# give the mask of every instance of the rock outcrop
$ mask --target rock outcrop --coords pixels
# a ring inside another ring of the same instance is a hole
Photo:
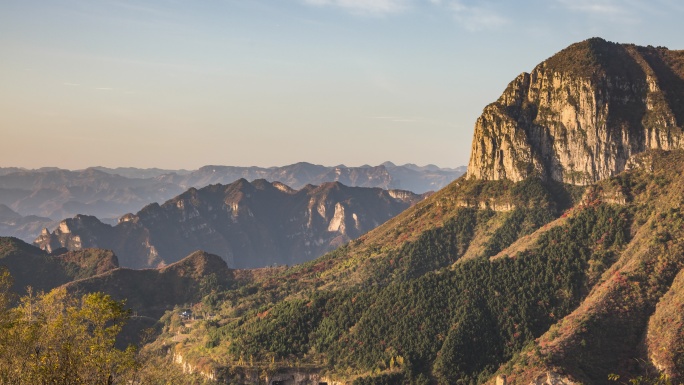
[[[529,385],[576,385],[577,383],[572,381],[566,377],[554,372],[545,372],[536,377]]]
[[[672,51],[665,48],[644,47],[611,43],[597,37],[572,45],[540,64],[530,73],[523,73],[510,83],[499,99],[486,107],[476,123],[471,156],[467,173],[469,177],[484,180],[508,179],[518,181],[534,175],[547,179],[585,186],[623,171],[629,158],[633,155],[649,149],[676,149],[684,147],[684,51]]]

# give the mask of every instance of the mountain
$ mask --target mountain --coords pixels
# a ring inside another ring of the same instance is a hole
[[[26,171],[26,169],[17,167],[0,167],[0,175],[5,175],[11,173]]]
[[[281,183],[258,180],[251,183],[243,179],[228,185],[211,185],[198,190],[193,188],[161,205],[155,204],[148,205],[136,214],[128,214],[122,217],[116,226],[106,225],[93,216],[81,215],[62,221],[52,233],[46,231],[34,242],[47,251],[62,247],[74,250],[90,247],[112,249],[120,257],[121,266],[136,268],[161,266],[175,262],[192,252],[199,249],[221,256],[232,268],[261,267],[276,264],[295,264],[310,260],[357,237],[391,218],[423,198],[408,191],[373,188],[348,187],[336,182],[294,190]]]
[[[453,169],[442,169],[435,166],[422,168],[412,165],[397,166],[390,162],[386,162],[378,166],[349,167],[342,165],[330,167],[302,162],[286,166],[266,168],[257,167],[205,166],[197,170],[184,175],[171,174],[159,176],[157,180],[176,184],[185,188],[193,187],[198,188],[211,184],[229,184],[241,178],[249,180],[264,179],[271,181],[277,181],[296,189],[300,189],[309,184],[318,185],[328,182],[339,182],[348,186],[357,187],[379,187],[385,189],[403,189],[418,193],[438,190],[463,174],[465,170],[461,168]]]
[[[109,250],[85,249],[76,251],[56,250],[54,254],[49,254],[34,246],[12,237],[0,237],[0,266],[5,266],[9,271],[14,281],[13,290],[17,293],[24,293],[27,286],[31,286],[35,292],[42,291],[47,291],[72,281],[104,273],[118,267],[118,261],[116,255]]]
[[[220,257],[198,251],[171,265],[158,269],[133,270],[119,267],[117,256],[109,250],[87,249],[75,251],[59,250],[55,253],[49,254],[16,238],[0,237],[0,268],[7,268],[13,280],[12,292],[22,295],[44,292],[63,286],[69,294],[79,297],[85,293],[104,292],[118,300],[126,300],[126,308],[133,310],[133,315],[119,336],[118,344],[124,347],[131,343],[138,345],[145,329],[157,329],[158,320],[165,312],[179,305],[190,305],[219,290],[236,288],[256,274],[267,274],[278,269],[265,269],[264,273],[252,272],[237,272],[228,268],[225,262]]]
[[[629,171],[586,188],[549,184],[538,180],[512,181],[459,181],[357,240],[318,259],[218,295],[217,305],[201,305],[204,312],[216,314],[211,327],[186,325],[187,341],[175,347],[175,353],[193,364],[202,360],[218,378],[247,384],[250,372],[272,367],[283,376],[302,376],[313,371],[330,375],[342,383],[492,383],[505,377],[508,384],[538,384],[607,383],[611,372],[628,379],[647,374],[656,367],[678,380],[684,372],[678,357],[684,342],[681,337],[681,277],[684,264],[684,229],[681,211],[681,192],[684,185],[684,151],[670,152],[646,152],[634,159]],[[240,356],[254,357],[254,364],[240,363]],[[167,323],[166,329],[172,336],[177,327]],[[555,200],[564,190],[570,200]],[[163,337],[156,343],[171,343]]]
[[[40,169],[38,170],[27,170],[0,175],[0,203],[23,215],[33,215],[52,218],[63,218],[81,213],[85,213],[105,218],[119,217],[123,213],[139,210],[142,206],[155,201],[162,201],[183,191],[180,187],[151,179],[141,179],[127,178],[91,169],[72,171],[57,169]]]
[[[35,215],[23,216],[14,211],[4,204],[0,204],[0,234],[21,239],[34,239],[40,233],[42,229],[49,227],[54,227],[59,222],[48,218],[36,216]]]
[[[506,179],[518,181],[532,175],[573,184],[589,184],[622,172],[629,158],[648,149],[676,149],[684,147],[684,53],[663,48],[645,47],[612,43],[599,38],[593,38],[570,46],[540,64],[530,73],[523,73],[510,83],[500,98],[486,107],[476,123],[468,174],[472,178],[491,180]]]
[[[15,236],[28,241],[33,241],[44,227],[53,227],[45,218],[57,220],[72,217],[79,214],[95,216],[105,223],[116,224],[118,219],[126,213],[135,212],[153,202],[164,202],[191,188],[202,188],[211,184],[230,184],[242,178],[249,180],[264,179],[274,182],[278,181],[299,190],[309,184],[316,185],[337,181],[349,186],[407,190],[419,193],[438,190],[464,173],[464,169],[442,169],[432,165],[421,167],[413,165],[395,166],[390,164],[373,167],[347,167],[343,165],[331,167],[302,163],[287,166],[267,168],[252,167],[206,166],[194,171],[182,170],[92,167],[84,170],[71,171],[55,168],[43,168],[35,170],[16,168],[0,168],[0,204],[23,216],[30,217],[27,224],[0,225],[0,235]],[[40,220],[47,223],[41,226],[37,225]]]
[[[255,276],[239,288],[226,290],[201,303],[203,311],[214,315],[210,321],[201,323],[165,322],[164,332],[151,347],[173,346],[173,359],[188,368],[224,382],[247,384],[260,379],[270,383],[304,384],[312,381],[354,385],[377,384],[607,384],[617,377],[624,383],[665,383],[648,380],[664,373],[676,384],[684,379],[682,317],[684,281],[684,215],[682,211],[684,184],[684,151],[651,149],[643,136],[643,150],[632,154],[618,167],[618,157],[593,157],[590,178],[572,183],[546,167],[563,156],[554,152],[538,161],[527,177],[515,173],[525,168],[507,164],[521,151],[540,151],[511,120],[494,120],[487,133],[476,130],[472,159],[485,159],[495,153],[495,164],[484,162],[465,176],[356,240],[317,259],[262,277]],[[549,78],[580,82],[587,76],[598,85],[597,94],[607,96],[615,86],[611,73],[583,54],[567,55],[567,49],[536,68],[553,68]],[[619,115],[610,103],[610,116],[591,151],[609,148],[617,154],[640,147],[613,147],[613,133],[626,129],[630,108]],[[621,46],[591,38],[578,46],[606,45],[616,49],[594,55],[607,63],[625,60],[620,47],[637,52],[658,52],[661,57],[679,57],[682,53],[661,48]],[[637,88],[643,76],[624,71],[619,88],[628,93]],[[669,120],[660,120],[650,131],[676,133]],[[662,108],[665,104],[646,104],[647,114]],[[477,138],[494,138],[492,151]],[[479,128],[491,112],[491,105],[478,121]],[[548,86],[572,91],[559,81]],[[660,89],[670,89],[670,82],[661,82]],[[512,147],[504,138],[520,140]],[[545,98],[557,92],[547,88]],[[173,337],[182,332],[183,341]]]

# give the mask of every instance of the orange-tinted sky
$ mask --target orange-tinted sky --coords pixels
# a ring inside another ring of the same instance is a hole
[[[5,0],[0,3],[0,166],[83,168],[96,165],[193,169],[206,164],[274,166],[303,161],[328,165],[378,164],[386,160],[453,167],[467,164],[473,125],[483,107],[497,98],[510,80],[569,44],[597,35],[613,41],[684,48],[684,3],[676,0],[561,0],[517,1],[469,0],[219,0],[173,1],[83,0]]]

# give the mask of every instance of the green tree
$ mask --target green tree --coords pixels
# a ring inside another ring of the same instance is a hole
[[[21,299],[18,307],[10,308],[7,304],[7,275],[0,272],[0,301],[5,303],[0,315],[2,331],[0,350],[0,384],[110,384],[130,374],[135,367],[135,349],[120,350],[114,347],[115,339],[129,315],[123,304],[102,293],[86,294],[81,299],[68,295],[63,288],[35,296],[31,292]]]

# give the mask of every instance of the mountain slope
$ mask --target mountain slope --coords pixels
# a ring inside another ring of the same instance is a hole
[[[76,249],[88,247],[110,248],[117,253],[123,266],[137,268],[155,266],[172,263],[194,251],[200,249],[219,255],[232,267],[260,267],[274,264],[294,264],[309,260],[362,234],[401,212],[423,197],[406,191],[348,187],[338,183],[327,183],[320,186],[309,186],[297,191],[277,182],[271,183],[261,180],[250,183],[242,179],[229,185],[212,185],[198,190],[193,188],[162,205],[155,204],[149,205],[135,215],[131,214],[122,217],[117,225],[113,227],[99,222],[95,217],[81,216],[63,221],[54,232],[41,235],[35,242],[47,251],[61,247]]]
[[[431,372],[430,366],[441,343],[439,334],[447,335],[452,316],[445,312],[461,312],[457,299],[462,288],[458,281],[467,280],[478,286],[479,272],[485,266],[479,258],[463,263],[467,268],[453,273],[449,267],[474,248],[479,248],[492,255],[521,235],[528,234],[559,215],[572,200],[562,186],[532,180],[515,185],[505,182],[483,182],[459,180],[451,186],[350,244],[314,261],[287,270],[275,276],[248,284],[239,290],[226,292],[220,296],[224,305],[210,310],[223,320],[209,330],[197,329],[177,352],[187,359],[211,360],[217,368],[234,368],[240,356],[253,356],[259,362],[274,361],[286,367],[297,358],[310,366],[315,361],[327,371],[337,367],[353,376],[388,370],[390,360],[405,360],[406,375],[420,377]],[[474,243],[478,235],[489,230],[497,234],[486,242]],[[206,335],[212,335],[211,350],[195,345],[195,341],[204,341]],[[531,276],[521,278],[522,282],[530,282],[536,271],[530,271]],[[566,312],[569,305],[566,300],[562,305]],[[498,352],[498,361],[506,358]]]
[[[276,366],[296,371],[298,359],[304,366],[313,364],[349,383],[356,377],[397,376],[393,382],[421,383],[426,380],[444,383],[483,381],[504,374],[512,384],[547,383],[548,378],[569,383],[607,383],[610,372],[627,378],[649,372],[649,364],[665,369],[676,379],[684,368],[678,362],[681,346],[680,323],[672,320],[681,305],[681,279],[675,280],[684,265],[681,207],[684,184],[684,153],[646,153],[633,161],[641,166],[590,188],[579,203],[569,211],[560,210],[536,223],[532,219],[541,214],[532,206],[506,212],[460,207],[455,216],[441,227],[429,229],[400,246],[374,245],[371,254],[363,243],[387,228],[385,224],[358,241],[321,258],[219,296],[224,305],[212,309],[223,321],[207,329],[193,329],[188,340],[176,348],[180,355],[213,361],[218,374],[223,370],[247,370],[250,366],[238,363],[240,355],[254,357],[257,363],[276,361]],[[510,240],[538,229],[542,232],[515,254],[491,260],[487,258],[506,245],[493,244],[512,227],[524,228],[526,222],[531,226]],[[489,231],[489,243],[478,258],[463,259],[480,231]],[[515,185],[528,193],[536,190],[535,183],[521,182]],[[562,214],[563,222],[546,228],[543,223]],[[205,335],[214,336],[209,350],[193,341],[205,341]],[[416,225],[421,221],[418,207],[410,210]],[[544,194],[533,193],[526,198],[543,198]],[[642,349],[645,340],[649,350]]]
[[[477,170],[346,246],[317,259],[219,294],[219,305],[205,305],[217,317],[210,323],[184,326],[185,340],[174,344],[163,336],[156,343],[174,345],[174,354],[191,363],[203,362],[207,372],[222,380],[243,383],[256,376],[291,376],[293,383],[304,383],[303,373],[318,372],[338,384],[432,384],[477,383],[540,384],[608,383],[611,372],[626,380],[662,369],[678,383],[684,374],[681,312],[684,221],[681,211],[684,187],[684,152],[655,150],[650,147],[677,146],[677,130],[667,113],[677,114],[677,88],[664,81],[650,91],[664,95],[666,103],[645,105],[645,116],[658,117],[654,126],[633,126],[629,116],[641,99],[630,97],[639,92],[644,66],[637,72],[626,57],[655,55],[674,66],[680,52],[613,44],[594,39],[572,47],[537,68],[549,68],[551,78],[563,76],[581,89],[590,87],[610,106],[605,125],[594,126],[595,142],[583,142],[574,136],[571,152],[579,157],[596,154],[577,180],[551,167],[565,157],[567,147],[547,146],[549,135],[530,136],[514,122],[502,120],[484,131],[482,124],[493,108],[516,112],[505,102],[521,88],[514,83],[495,106],[486,108],[475,134],[473,156]],[[553,98],[554,93],[573,94],[560,82],[545,97]],[[658,141],[630,136],[645,127]],[[532,169],[518,163],[517,151],[527,152]],[[167,323],[166,331],[173,334],[180,327]],[[549,122],[559,126],[563,119],[549,117]]]

